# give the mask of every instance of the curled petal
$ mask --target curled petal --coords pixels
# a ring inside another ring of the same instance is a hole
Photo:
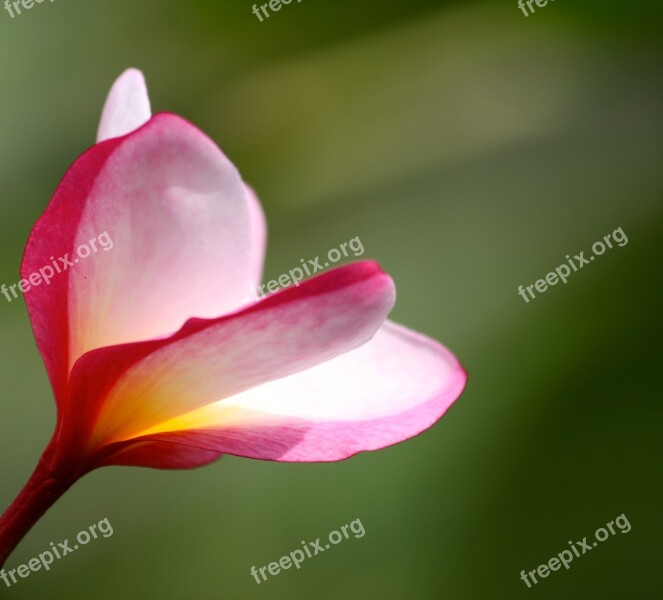
[[[93,449],[151,434],[184,427],[188,413],[262,384],[308,369],[358,347],[367,342],[381,326],[396,300],[393,282],[374,262],[360,262],[333,270],[294,288],[287,289],[232,315],[210,320],[193,320],[174,336],[162,340],[100,349],[81,358],[72,372],[69,403],[66,408],[68,426],[73,437],[77,431],[94,431],[87,447]],[[227,415],[229,423],[243,418],[242,411]]]
[[[296,462],[338,461],[362,451],[377,450],[413,437],[433,425],[460,395],[466,383],[466,373],[453,355],[437,342],[388,321],[368,344],[308,370],[268,383],[187,415],[179,420],[180,427],[170,432],[149,435],[141,439],[178,442],[197,448],[252,458]]]

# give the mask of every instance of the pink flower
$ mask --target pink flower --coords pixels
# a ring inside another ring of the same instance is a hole
[[[342,460],[362,451],[375,450],[406,440],[434,424],[463,391],[467,376],[455,357],[439,343],[385,320],[395,301],[394,283],[374,262],[363,261],[341,267],[260,300],[254,291],[260,283],[267,232],[259,201],[218,147],[194,126],[172,113],[152,116],[142,73],[129,69],[114,84],[103,111],[97,144],[78,158],[66,174],[28,240],[21,271],[23,278],[54,262],[54,257],[75,256],[78,248],[105,232],[113,241],[112,252],[98,252],[30,290],[26,296],[31,324],[57,400],[58,420],[55,434],[30,482],[0,521],[0,565],[25,533],[61,494],[82,475],[103,465],[129,465],[168,469],[198,468],[225,454],[268,460],[301,462]]]

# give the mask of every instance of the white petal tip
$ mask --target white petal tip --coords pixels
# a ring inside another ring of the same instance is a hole
[[[123,72],[114,83],[105,102],[97,137],[97,142],[128,134],[141,126],[149,120],[151,116],[150,103],[145,79],[141,71],[133,67]]]

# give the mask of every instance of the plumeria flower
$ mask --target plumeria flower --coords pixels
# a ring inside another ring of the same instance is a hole
[[[98,253],[62,271],[25,295],[31,323],[57,401],[58,417],[55,433],[30,481],[0,521],[0,565],[36,521],[80,476],[105,465],[125,465],[169,469],[200,468],[226,454],[265,460],[299,462],[339,461],[362,451],[377,450],[415,436],[435,423],[462,392],[467,375],[455,357],[438,343],[385,319],[395,303],[395,285],[374,261],[362,261],[338,268],[262,299],[256,295],[259,287],[266,245],[266,226],[261,204],[230,161],[208,137],[181,117],[164,113],[152,116],[142,73],[129,69],[114,83],[103,110],[97,143],[73,163],[29,237],[21,270],[24,279],[60,257],[75,257],[77,250],[104,231],[113,242],[112,251]]]

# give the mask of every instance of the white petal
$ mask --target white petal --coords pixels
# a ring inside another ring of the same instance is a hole
[[[111,89],[105,103],[97,135],[97,143],[108,139],[125,135],[135,130],[147,122],[151,116],[150,102],[144,77],[138,69],[128,69],[116,80]]]

